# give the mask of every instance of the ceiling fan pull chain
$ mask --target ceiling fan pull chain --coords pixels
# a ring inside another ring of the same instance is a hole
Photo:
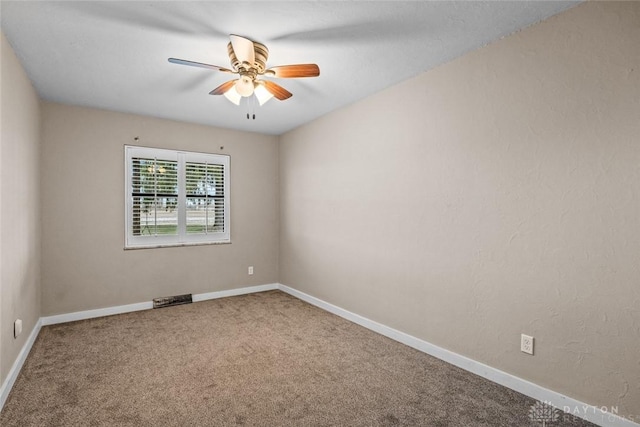
[[[256,99],[255,95],[253,95],[248,98],[248,108],[251,114],[252,119],[255,120],[256,115],[255,114],[255,99]],[[250,115],[248,111],[247,116],[247,118],[248,120]]]
[[[255,113],[256,99],[256,98],[255,94],[254,94],[251,99],[253,115],[252,117],[254,121],[256,117]]]

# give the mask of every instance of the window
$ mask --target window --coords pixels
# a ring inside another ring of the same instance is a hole
[[[230,242],[229,220],[229,156],[129,146],[125,146],[126,174],[126,239],[125,248],[153,247]]]

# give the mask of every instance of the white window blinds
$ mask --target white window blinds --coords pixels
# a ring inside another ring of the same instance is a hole
[[[175,235],[178,231],[178,214],[177,210],[178,200],[178,161],[164,160],[156,158],[133,157],[131,161],[132,183],[131,193],[132,201],[132,214],[131,231],[133,236],[150,235]]]
[[[207,233],[224,232],[224,199],[225,195],[224,188],[224,165],[218,164],[187,162],[185,170],[186,194],[186,227],[187,233]]]
[[[230,242],[229,221],[229,156],[129,146],[125,146],[126,172],[126,240],[125,247],[130,248]]]

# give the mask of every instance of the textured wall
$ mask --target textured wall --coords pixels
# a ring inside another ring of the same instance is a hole
[[[640,419],[640,59],[640,3],[596,2],[584,4],[281,136],[280,154],[281,230],[280,274],[282,283],[476,360],[590,404],[619,408],[619,414]],[[536,353],[533,357],[518,351],[521,332],[536,337]]]
[[[40,106],[36,93],[4,35],[0,33],[1,95],[0,132],[0,300],[0,385],[4,382],[11,367],[40,316],[40,220],[39,209],[40,181],[39,160],[40,138]],[[23,320],[23,333],[16,340],[13,336],[13,322],[19,318]]]
[[[93,109],[45,103],[43,107],[43,136],[42,159],[43,191],[42,195],[43,251],[43,316],[148,301],[155,297],[188,293],[201,293],[278,282],[278,150],[276,137],[233,131]],[[126,144],[226,154],[231,155],[231,244],[151,249],[124,250],[124,148]],[[255,275],[247,276],[248,265],[255,266]]]

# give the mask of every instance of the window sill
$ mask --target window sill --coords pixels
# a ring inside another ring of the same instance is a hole
[[[194,246],[199,246],[222,245],[229,245],[233,242],[229,241],[222,241],[218,242],[203,242],[181,243],[162,244],[152,245],[124,247],[123,249],[126,251],[133,250],[146,249],[169,248],[187,247]]]

